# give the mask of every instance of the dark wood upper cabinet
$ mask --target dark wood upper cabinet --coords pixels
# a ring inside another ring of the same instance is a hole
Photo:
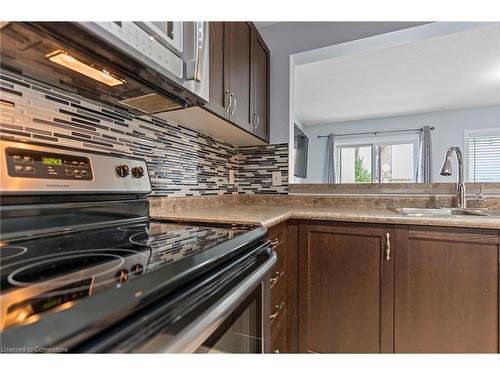
[[[251,108],[250,104],[251,98],[251,71],[252,29],[252,25],[247,22],[229,22],[226,26],[228,30],[225,36],[226,54],[227,58],[225,62],[226,87],[229,91],[230,98],[232,101],[230,111],[230,119],[239,126],[242,127],[248,131],[253,132],[253,128],[251,120]]]
[[[269,139],[269,118],[270,84],[270,56],[269,51],[265,43],[255,30],[256,35],[253,39],[253,49],[252,53],[253,59],[252,65],[253,69],[252,90],[253,95],[252,98],[252,122],[255,134],[264,139]]]
[[[409,226],[401,226],[396,229],[395,320],[395,353],[498,353],[499,347],[499,236],[497,231],[490,230]]]
[[[299,351],[304,352],[331,353],[380,353],[393,351],[393,281],[394,263],[391,251],[391,242],[393,238],[393,226],[340,223],[300,222],[299,227]]]
[[[209,46],[210,50],[209,63],[209,101],[205,106],[209,111],[267,142],[269,141],[269,91],[270,85],[269,62],[269,51],[254,25],[250,22],[209,22]]]
[[[225,45],[224,41],[226,28],[224,22],[210,22],[209,25],[209,101],[206,106],[208,108],[212,111],[223,117],[229,117],[225,107],[228,105],[228,94],[225,92],[227,84],[225,80],[224,70],[225,64]]]

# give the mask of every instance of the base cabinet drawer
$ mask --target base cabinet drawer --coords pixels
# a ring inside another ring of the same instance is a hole
[[[272,271],[270,279],[271,291],[271,323],[272,353],[284,353],[288,352],[288,322],[288,278],[287,259],[286,224],[282,223],[268,229],[268,237],[277,256],[277,262]]]
[[[277,322],[273,323],[272,330],[271,349],[271,353],[276,354],[281,354],[287,352],[287,330],[288,332],[287,321],[288,321],[286,311],[283,311]]]

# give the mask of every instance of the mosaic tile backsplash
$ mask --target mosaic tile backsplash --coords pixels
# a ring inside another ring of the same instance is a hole
[[[239,148],[239,156],[240,160],[238,178],[238,189],[239,193],[260,194],[268,193],[273,194],[277,193],[288,194],[288,144],[279,144],[277,145],[246,147]],[[281,186],[272,186],[272,172],[277,172],[281,174]]]
[[[148,116],[137,117],[119,108],[101,105],[72,94],[60,91],[38,82],[33,82],[1,70],[0,75],[0,134],[7,138],[27,140],[141,157],[147,161],[153,189],[152,195],[183,196],[214,195],[248,193],[287,193],[288,171],[287,144],[238,148],[190,129],[168,123],[163,120]],[[281,171],[282,186],[272,186],[272,171]],[[235,169],[235,184],[229,184],[229,172]]]

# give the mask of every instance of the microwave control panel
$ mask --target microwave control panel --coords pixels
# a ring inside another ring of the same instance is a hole
[[[145,58],[151,61],[158,66],[179,78],[183,78],[183,60],[168,48],[168,40],[150,34],[142,28],[135,22],[128,21],[122,22],[100,22],[96,23],[101,31],[107,32],[124,44],[136,58]],[[138,56],[136,52],[140,52]]]
[[[36,178],[66,180],[93,180],[92,166],[88,157],[38,151],[24,149],[9,148],[5,149],[8,173],[12,177]]]

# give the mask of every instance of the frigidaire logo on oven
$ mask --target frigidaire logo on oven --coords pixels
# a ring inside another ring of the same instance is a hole
[[[46,184],[46,187],[53,188],[64,188],[69,187],[69,184]]]

